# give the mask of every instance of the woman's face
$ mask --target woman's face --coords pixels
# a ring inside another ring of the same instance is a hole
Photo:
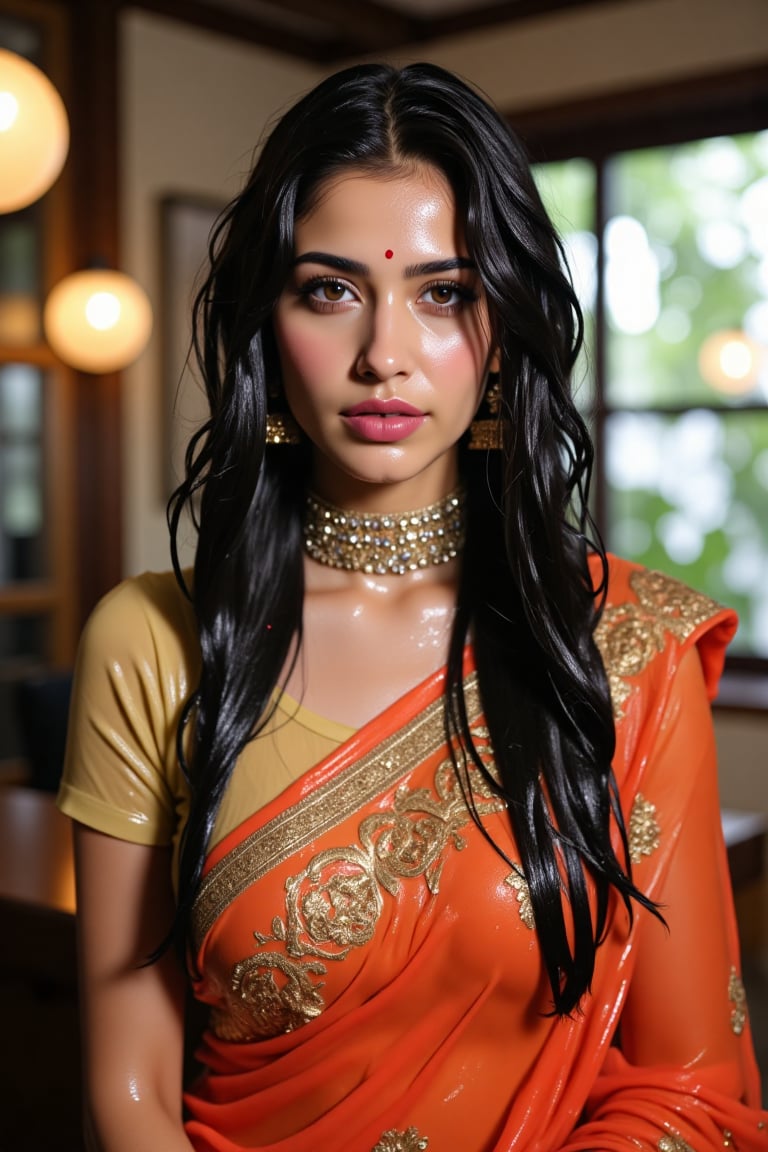
[[[457,481],[457,442],[472,420],[481,397],[492,357],[489,318],[479,275],[468,255],[450,186],[439,172],[429,167],[387,177],[348,172],[322,186],[314,207],[295,227],[295,259],[291,276],[275,308],[274,327],[286,398],[293,415],[314,445],[312,484],[319,494],[336,503],[362,508],[380,506],[399,511],[428,504],[444,496]]]

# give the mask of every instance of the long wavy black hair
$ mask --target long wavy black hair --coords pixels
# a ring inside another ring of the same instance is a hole
[[[453,190],[467,245],[486,291],[494,341],[500,354],[504,450],[491,454],[462,452],[461,467],[468,490],[468,538],[463,558],[445,691],[446,730],[456,748],[455,763],[473,813],[468,761],[483,769],[469,730],[462,686],[462,652],[471,628],[482,701],[519,857],[527,881],[556,1013],[570,1013],[589,987],[613,889],[632,915],[631,899],[647,902],[633,884],[611,765],[615,739],[606,675],[593,638],[604,588],[594,590],[586,564],[590,546],[599,554],[605,584],[606,556],[588,540],[587,498],[592,459],[590,439],[571,398],[570,377],[582,338],[581,314],[564,266],[562,249],[537,193],[522,146],[504,120],[468,84],[427,63],[401,68],[368,64],[346,69],[322,82],[282,117],[266,140],[248,183],[221,218],[212,236],[210,273],[196,300],[196,351],[210,406],[210,418],[188,447],[185,478],[168,505],[174,565],[184,587],[175,541],[184,509],[195,505],[198,536],[191,595],[199,630],[203,671],[181,722],[193,721],[194,741],[187,765],[192,804],[181,853],[177,930],[184,936],[218,806],[238,755],[264,724],[281,672],[301,641],[304,586],[301,520],[310,450],[264,446],[268,397],[281,388],[272,324],[273,309],[290,275],[296,221],[310,211],[326,181],[346,170],[388,174],[427,164],[443,172]],[[618,826],[623,847],[618,858],[610,842],[611,824]],[[587,897],[590,878],[596,894],[592,911]]]

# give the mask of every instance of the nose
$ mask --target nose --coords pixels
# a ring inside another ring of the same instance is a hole
[[[366,382],[383,381],[397,376],[410,374],[409,329],[408,321],[410,315],[405,304],[400,304],[389,296],[373,306],[368,316],[355,369],[357,376]]]

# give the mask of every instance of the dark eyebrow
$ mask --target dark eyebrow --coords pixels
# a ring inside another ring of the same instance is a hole
[[[431,275],[461,269],[477,270],[474,261],[465,257],[455,257],[443,260],[438,260],[407,266],[404,273],[405,278],[412,278],[427,275]]]
[[[326,253],[314,251],[302,254],[294,259],[294,267],[304,263],[313,263],[328,266],[340,271],[366,276],[370,271],[368,266],[360,262]]]
[[[320,264],[344,272],[365,276],[369,275],[371,269],[366,264],[328,253],[313,251],[298,256],[294,261],[294,267],[306,263]],[[476,270],[476,265],[470,258],[456,256],[451,258],[410,265],[405,268],[404,278],[408,279],[426,275],[432,275],[460,269]]]

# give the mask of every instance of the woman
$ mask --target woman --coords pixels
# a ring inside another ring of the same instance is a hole
[[[109,1152],[184,1149],[379,1152],[651,1148],[675,1152],[768,1147],[747,1024],[718,808],[709,706],[734,617],[675,582],[607,557],[586,538],[591,448],[568,387],[581,336],[579,310],[521,148],[499,116],[462,82],[435,67],[360,66],[330,77],[276,125],[248,183],[215,232],[210,274],[198,298],[199,360],[212,416],[187,453],[187,476],[171,503],[173,541],[184,508],[199,508],[195,571],[128,580],[99,606],[83,637],[62,807],[75,818],[88,1114],[96,1147]],[[181,1097],[185,973],[211,1016],[201,1046],[202,1074]]]

